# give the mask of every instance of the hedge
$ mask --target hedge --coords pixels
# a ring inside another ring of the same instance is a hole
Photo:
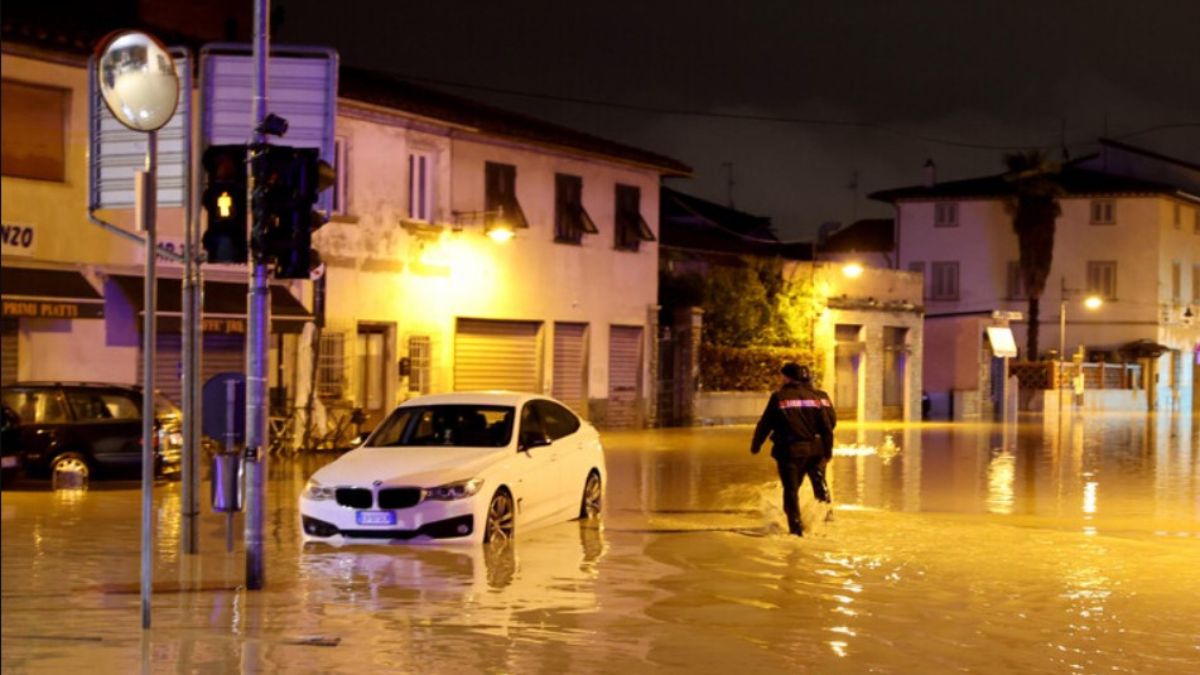
[[[812,369],[815,382],[819,385],[823,378],[823,359],[817,357],[809,350],[781,347],[729,347],[703,344],[700,351],[700,389],[707,391],[769,391],[778,388],[781,381],[780,369],[784,363],[791,361],[808,366]]]

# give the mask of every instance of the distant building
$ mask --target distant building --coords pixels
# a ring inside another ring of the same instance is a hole
[[[831,393],[842,419],[848,421],[903,420],[920,419],[922,333],[921,276],[880,266],[870,267],[871,257],[854,257],[866,269],[850,270],[838,259],[813,261],[813,243],[781,243],[773,232],[769,218],[751,215],[664,187],[661,199],[661,269],[666,275],[702,272],[717,265],[740,265],[747,256],[781,261],[781,275],[815,287],[822,309],[812,328],[814,341],[826,354],[824,387]],[[703,392],[679,395],[679,383],[694,384],[688,368],[694,368],[695,341],[703,329],[703,316],[687,307],[680,313],[662,320],[670,339],[683,344],[684,358],[664,350],[661,360],[663,381],[673,383],[661,389],[665,397],[675,392],[675,400],[660,403],[664,419],[671,420],[672,404],[678,417],[697,422],[743,422],[758,418],[767,393],[763,392]],[[875,232],[869,246],[882,249]],[[860,231],[872,231],[878,224],[864,225]]]
[[[295,394],[310,387],[301,374],[314,369],[317,395],[333,408],[364,408],[372,422],[398,402],[417,394],[465,389],[516,389],[553,394],[599,425],[638,426],[652,421],[657,300],[660,177],[690,175],[690,168],[676,160],[375,73],[342,68],[337,106],[334,216],[313,238],[326,266],[320,282],[294,281],[273,285],[269,378],[277,400],[300,404]],[[49,11],[21,17],[6,8],[3,38],[3,289],[3,379],[81,379],[130,383],[139,381],[142,251],[87,221],[88,55],[108,28],[100,12],[89,25],[63,27]],[[222,371],[245,370],[245,266],[206,266],[202,380]],[[163,263],[159,290],[158,387],[175,399],[180,392],[179,266]],[[301,329],[311,321],[324,322],[312,369],[302,367]],[[159,241],[182,240],[182,208],[162,208]],[[511,242],[497,243],[484,234],[502,219],[517,232]],[[198,45],[193,38],[147,26],[170,44]],[[131,2],[115,17],[127,25],[143,25]],[[206,40],[229,22],[204,22]],[[150,14],[168,20],[170,10]]]
[[[1200,353],[1200,192],[1200,165],[1110,140],[1102,140],[1099,153],[1064,163],[1058,179],[1065,193],[1057,223],[1052,267],[1041,300],[1039,354],[1021,354],[1030,360],[1058,350],[1060,301],[1067,300],[1065,354],[1085,348],[1088,360],[1131,361],[1142,365],[1134,399],[1137,406],[1163,411],[1193,408]],[[871,197],[895,205],[897,266],[925,276],[926,334],[925,384],[939,414],[959,418],[991,416],[1000,372],[983,335],[994,310],[1028,312],[1028,302],[1018,269],[1018,241],[1004,203],[1014,190],[1002,175],[935,183],[930,165],[927,184],[881,191]],[[1083,294],[1101,294],[1106,304],[1094,313],[1080,306]],[[1024,351],[1026,323],[1013,324],[1018,346]],[[1100,403],[1106,395],[1089,391],[1092,399]]]
[[[887,269],[896,267],[894,254],[895,242],[894,221],[888,217],[887,218],[862,219],[833,231],[816,243],[817,257],[821,261],[856,262],[868,267]]]

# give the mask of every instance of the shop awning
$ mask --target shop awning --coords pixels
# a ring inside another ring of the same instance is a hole
[[[104,299],[79,271],[18,267],[7,264],[0,267],[0,292],[3,304],[3,316],[11,318],[44,318],[59,319],[104,318]]]
[[[247,329],[247,284],[206,280],[203,285],[203,332],[234,334],[245,333]],[[312,314],[283,286],[270,285],[271,333],[300,333],[305,322],[313,320]],[[182,281],[174,278],[161,278],[157,280],[158,330],[166,332],[180,332],[182,317]],[[112,275],[108,278],[118,287],[139,314],[143,311],[144,278],[140,276]]]

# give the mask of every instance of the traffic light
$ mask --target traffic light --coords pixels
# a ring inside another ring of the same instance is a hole
[[[311,246],[311,233],[325,223],[324,215],[314,209],[320,192],[333,184],[335,177],[332,167],[320,159],[316,149],[281,146],[262,146],[254,154],[255,187],[252,202],[254,221],[251,239],[257,261],[274,264],[275,278],[309,278],[318,260]]]
[[[207,254],[207,261],[215,263],[243,263],[247,262],[246,217],[247,173],[246,169],[247,145],[215,145],[209,147],[203,155],[202,163],[205,174],[205,187],[202,200],[208,217],[208,223],[202,238],[202,244]]]

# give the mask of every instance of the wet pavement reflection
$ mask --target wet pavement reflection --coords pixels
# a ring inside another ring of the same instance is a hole
[[[642,672],[648,669],[696,672],[922,672],[964,669],[986,672],[1187,672],[1200,658],[1200,440],[1191,418],[1108,416],[1057,426],[1031,420],[1007,435],[994,425],[879,425],[841,429],[829,477],[837,510],[829,524],[805,484],[801,494],[809,537],[787,536],[773,463],[748,454],[749,427],[604,433],[610,472],[604,518],[599,526],[571,522],[518,536],[517,546],[500,552],[461,546],[300,546],[295,500],[307,477],[329,457],[272,460],[266,524],[267,590],[251,593],[242,589],[241,517],[235,553],[224,553],[225,517],[204,508],[200,557],[179,554],[179,484],[163,483],[155,490],[158,543],[152,629],[143,637],[138,614],[139,493],[135,484],[96,485],[87,490],[5,489],[2,498],[2,667],[7,672],[111,671],[176,672]]]

